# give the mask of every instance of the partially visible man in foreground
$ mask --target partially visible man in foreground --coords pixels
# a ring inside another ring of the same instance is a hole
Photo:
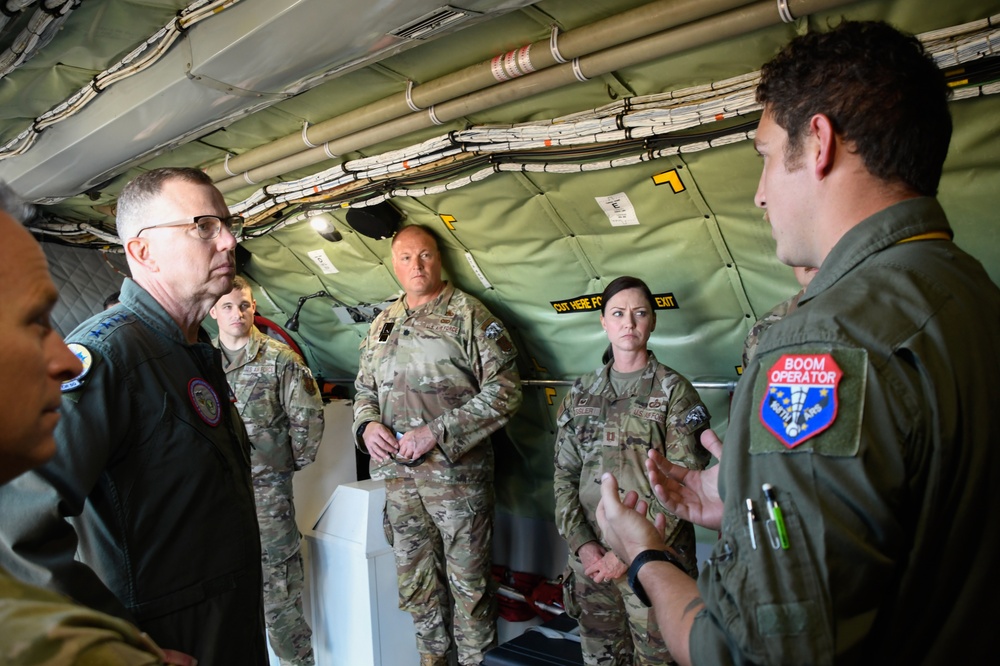
[[[711,431],[702,440],[721,462],[706,472],[687,471],[654,456],[647,464],[657,497],[669,511],[722,532],[697,586],[654,548],[656,530],[618,498],[616,480],[606,476],[602,488],[602,529],[623,560],[631,563],[631,579],[651,597],[672,653],[682,664],[985,663],[995,654],[993,635],[982,628],[982,610],[991,607],[1000,584],[1000,492],[1000,423],[995,414],[1000,398],[1000,293],[979,264],[950,241],[953,233],[935,197],[952,130],[944,78],[916,41],[881,23],[845,23],[827,33],[801,35],[763,68],[758,97],[765,107],[754,145],[765,161],[755,203],[766,211],[782,262],[820,268],[796,310],[769,329],[736,390],[724,448]]]
[[[0,182],[0,271],[0,340],[0,400],[6,407],[0,414],[0,485],[45,462],[57,451],[52,433],[59,419],[60,385],[81,373],[82,365],[50,324],[50,315],[58,297],[40,246],[14,218],[27,211],[4,183]],[[84,663],[129,666],[144,666],[163,663],[165,656],[147,636],[125,621],[82,607],[55,593],[20,582],[0,567],[0,664],[7,666],[32,666],[45,663],[71,664]],[[179,659],[176,653],[169,663],[190,664],[194,661]],[[9,511],[7,505],[0,505],[0,511]]]
[[[200,170],[167,168],[145,172],[126,186],[119,197],[117,224],[132,275],[123,285],[120,304],[86,321],[68,336],[73,351],[83,360],[84,372],[62,385],[61,419],[55,431],[56,453],[50,462],[0,488],[0,560],[15,576],[70,596],[76,601],[133,622],[163,646],[194,656],[204,664],[267,664],[261,593],[260,543],[249,464],[249,446],[243,424],[228,399],[228,389],[218,353],[200,323],[217,299],[230,290],[235,272],[234,249],[243,219],[230,216],[222,195]]]
[[[210,311],[219,328],[218,346],[223,356],[223,366],[252,445],[251,464],[258,519],[261,535],[265,617],[271,647],[283,666],[310,666],[314,661],[311,639],[312,633],[303,613],[304,568],[300,547],[300,535],[295,519],[292,474],[314,462],[323,436],[324,420],[322,397],[310,370],[296,353],[286,345],[261,333],[253,324],[256,305],[250,285],[241,276],[235,276],[231,291],[220,298]]]

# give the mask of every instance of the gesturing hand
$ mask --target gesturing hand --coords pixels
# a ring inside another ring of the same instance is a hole
[[[650,483],[656,496],[665,509],[682,519],[716,530],[721,527],[723,504],[718,491],[719,464],[705,470],[692,470],[671,463],[655,450],[650,450],[646,465]],[[721,462],[722,454],[722,442],[712,430],[707,430],[701,434],[701,444]]]
[[[626,494],[624,501],[619,498],[618,482],[613,475],[606,473],[602,476],[601,491],[602,497],[597,510],[597,518],[604,538],[625,565],[630,563],[637,553],[649,549],[662,549],[666,517],[662,514],[657,514],[655,524],[646,519],[647,504],[643,501],[638,500],[638,496],[633,490]]]

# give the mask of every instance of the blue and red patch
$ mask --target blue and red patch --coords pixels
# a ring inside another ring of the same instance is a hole
[[[780,357],[767,372],[767,384],[760,410],[760,419],[765,428],[781,441],[787,448],[791,449],[829,428],[835,421],[838,409],[838,399],[837,390],[843,373],[830,354],[787,354]]]

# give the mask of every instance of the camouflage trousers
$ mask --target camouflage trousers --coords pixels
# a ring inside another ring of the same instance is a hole
[[[459,664],[463,666],[479,666],[486,650],[496,645],[496,605],[494,584],[491,576],[494,500],[492,484],[455,485],[410,478],[386,480],[387,498],[387,515],[392,528],[399,592],[399,607],[413,616],[418,651],[424,655],[444,655],[448,653],[453,635]]]
[[[628,586],[624,575],[620,580],[597,583],[584,574],[581,559],[571,554],[569,558],[569,573],[564,579],[564,602],[568,613],[579,621],[582,651],[585,666],[650,666],[674,663],[658,625],[654,610],[643,605]]]
[[[297,550],[292,556],[282,562],[269,563],[266,553],[263,558],[263,598],[268,637],[271,648],[283,666],[312,666],[314,662],[311,640],[312,632],[304,617],[302,602],[302,592],[304,585],[304,572],[301,552]]]

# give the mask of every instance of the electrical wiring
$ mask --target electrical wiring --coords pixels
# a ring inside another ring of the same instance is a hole
[[[31,17],[27,25],[12,42],[11,46],[0,55],[0,78],[4,77],[19,66],[29,60],[43,47],[49,42],[72,11],[79,6],[81,0],[58,0],[54,2],[43,0],[40,6]]]
[[[419,197],[452,191],[487,179],[496,174],[509,172],[569,174],[619,168],[674,155],[687,154],[754,138],[760,106],[754,98],[760,72],[751,72],[712,83],[616,101],[599,107],[554,118],[507,125],[478,125],[440,135],[411,146],[347,161],[301,179],[262,186],[246,199],[231,206],[231,212],[245,216],[244,238],[257,238],[307,219],[310,212],[370,206],[394,197]],[[919,36],[957,91],[955,97],[1000,93],[1000,32],[996,28],[1000,16]],[[81,236],[78,222],[72,234],[89,245],[106,241],[108,236],[92,233]],[[46,232],[69,237],[70,232],[54,225]]]
[[[721,81],[613,102],[597,108],[547,120],[501,126],[478,126],[436,137],[415,146],[350,161],[304,179],[261,188],[252,196],[254,215],[264,217],[275,202],[294,204],[303,199],[335,201],[347,206],[381,181],[387,196],[422,196],[453,190],[503,172],[577,173],[626,166],[667,156],[690,153],[753,138],[756,122],[731,124],[762,110],[754,97],[760,72],[752,72]],[[996,17],[919,36],[940,66],[971,62],[1000,52],[1000,34],[995,29]],[[461,169],[440,170],[424,169],[417,180],[415,169],[435,165],[456,154],[491,155],[491,165],[483,167],[479,159],[468,160]],[[993,63],[968,68],[975,73],[962,82],[962,86],[993,76]],[[990,94],[990,83],[980,86],[975,94]],[[719,129],[690,133],[691,129],[721,125]],[[371,181],[368,187],[357,187],[357,183]]]
[[[0,147],[0,160],[23,154],[32,147],[38,135],[41,131],[78,113],[102,91],[110,86],[147,69],[159,60],[182,35],[189,28],[196,23],[211,17],[242,0],[197,0],[182,10],[162,28],[148,38],[115,64],[97,75],[85,86],[35,119],[31,126]],[[50,38],[69,12],[79,4],[79,0],[64,0],[61,4],[53,5],[60,10],[66,8],[64,14],[55,18],[60,24],[50,21],[41,28],[29,26],[33,33],[44,29],[46,38]],[[0,78],[23,61],[23,57],[15,62],[9,69],[4,69],[4,56],[0,56]],[[45,44],[40,34],[37,40],[29,45],[36,50]],[[54,9],[48,8],[37,11],[47,16]]]
[[[301,180],[266,186],[231,208],[247,216],[251,229],[257,220],[266,219],[269,209],[279,204],[331,201],[350,206],[362,205],[358,200],[379,189],[389,196],[421,196],[453,190],[506,171],[572,173],[625,166],[651,159],[660,152],[652,152],[642,139],[718,123],[760,110],[753,98],[755,76],[743,75],[726,80],[669,93],[639,97],[607,105],[588,114],[580,113],[544,121],[501,126],[477,126],[435,137],[414,146],[353,160]],[[718,137],[712,132],[703,139],[688,139],[685,144],[710,146]]]
[[[39,1],[37,0],[7,0],[3,3],[3,7],[0,11],[0,32],[13,19],[18,16],[27,7]]]

